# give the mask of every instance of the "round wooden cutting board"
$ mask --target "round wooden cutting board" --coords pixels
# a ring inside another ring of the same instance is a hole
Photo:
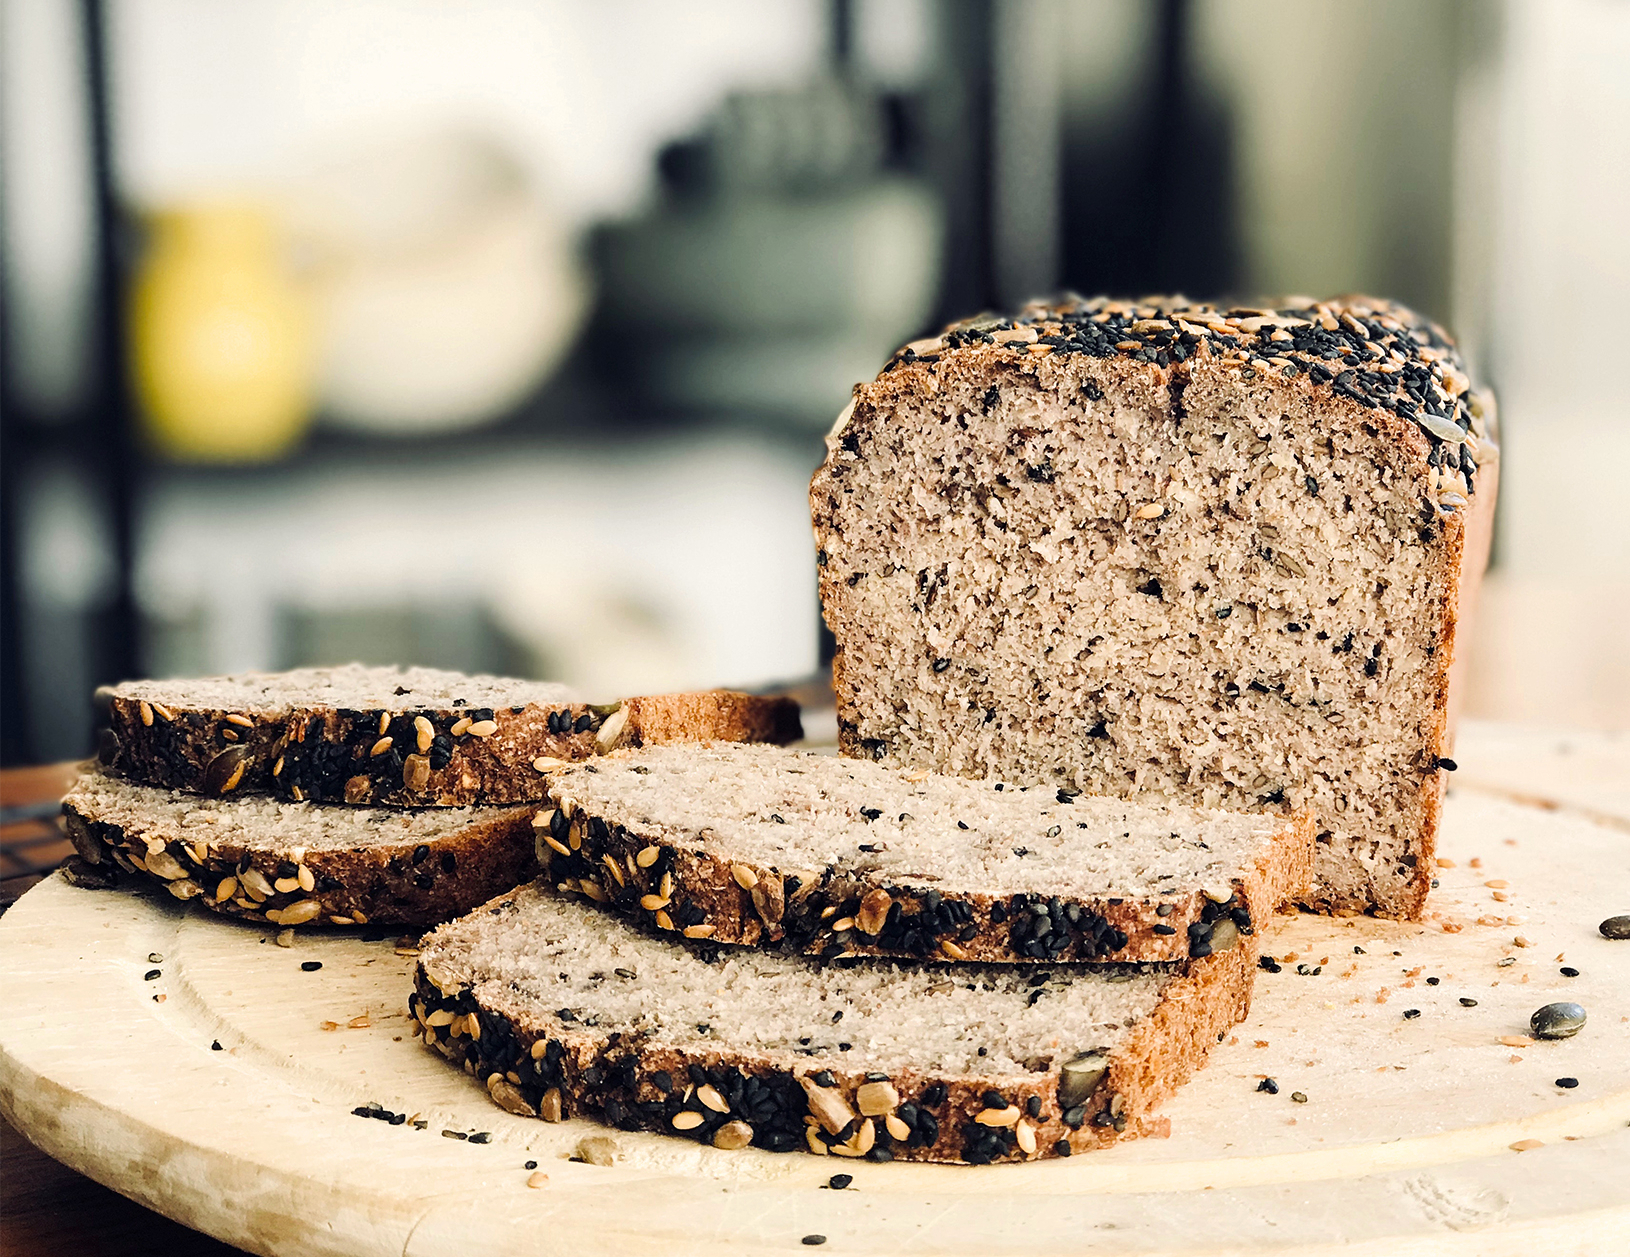
[[[1519,733],[1470,727],[1461,736],[1462,783],[1449,797],[1438,887],[1420,924],[1304,916],[1282,919],[1265,940],[1281,971],[1259,973],[1252,1016],[1214,1051],[1209,1066],[1166,1106],[1172,1134],[1066,1160],[983,1168],[861,1163],[710,1148],[573,1121],[554,1126],[500,1112],[477,1084],[410,1039],[404,1009],[414,958],[356,931],[304,932],[286,949],[270,930],[222,921],[159,896],[77,890],[55,877],[27,894],[0,922],[6,980],[0,1023],[0,1110],[44,1150],[79,1171],[181,1222],[258,1253],[449,1257],[477,1253],[757,1254],[800,1251],[816,1235],[830,1254],[1416,1254],[1601,1254],[1630,1251],[1630,943],[1602,939],[1597,922],[1630,909],[1630,821],[1613,803],[1630,779],[1630,740],[1590,742],[1592,788],[1569,752],[1567,790],[1548,798],[1542,773],[1528,772],[1509,794],[1475,769],[1480,744],[1520,765],[1555,757],[1554,737],[1518,754]],[[1527,1042],[1531,1011],[1564,998],[1585,1005],[1590,1023],[1572,1040]],[[372,1103],[419,1120],[396,1125],[352,1112]],[[839,1169],[854,1176],[846,1191],[826,1187]]]

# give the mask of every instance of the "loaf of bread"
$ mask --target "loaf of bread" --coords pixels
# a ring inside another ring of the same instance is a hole
[[[1067,1155],[1161,1128],[1155,1107],[1202,1064],[1211,1045],[1246,1013],[1256,948],[1245,945],[1205,959],[1164,966],[903,965],[862,959],[832,963],[653,936],[534,884],[432,933],[424,940],[409,1010],[425,1044],[473,1073],[501,1108],[551,1121],[589,1115],[619,1129],[663,1132],[726,1149],[802,1150],[836,1157],[985,1163]]]
[[[531,806],[402,809],[317,806],[252,795],[222,799],[139,785],[91,771],[80,777],[62,802],[67,832],[80,856],[103,872],[116,868],[135,880],[161,883],[177,899],[196,902],[226,915],[283,926],[374,924],[422,928],[451,919],[537,875]]]
[[[98,752],[101,766],[136,783],[218,796],[267,792],[288,800],[414,807],[532,802],[541,796],[543,770],[558,762],[581,759],[623,745],[699,739],[788,742],[802,737],[797,704],[788,699],[719,691],[632,698],[607,705],[586,704],[563,686],[418,668],[402,670],[353,665],[180,681],[129,681],[97,695],[107,717]]]
[[[842,753],[888,764],[1118,796],[1163,797],[1195,806],[1312,812],[1318,841],[1312,907],[1417,916],[1429,886],[1449,744],[1450,662],[1486,556],[1498,469],[1491,397],[1472,390],[1460,357],[1441,329],[1401,306],[1365,298],[1224,310],[1175,298],[1072,300],[971,320],[899,352],[839,418],[811,491],[824,615],[838,643],[834,671]]]
[[[538,855],[550,884],[687,938],[801,950],[827,958],[859,954],[987,962],[1103,960],[1145,962],[1185,960],[1227,950],[1308,885],[1313,847],[1311,818],[1232,814],[1165,804],[1157,806],[886,768],[872,763],[763,746],[713,744],[628,750],[549,773],[547,802],[537,815]]]

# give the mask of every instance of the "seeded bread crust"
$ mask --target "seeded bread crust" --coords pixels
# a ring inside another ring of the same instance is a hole
[[[727,1150],[746,1147],[848,1158],[987,1164],[1069,1156],[1130,1138],[1169,1133],[1169,1121],[1155,1110],[1204,1064],[1211,1046],[1247,1015],[1257,950],[1253,944],[1175,967],[1158,1005],[1116,1048],[1001,1077],[940,1076],[916,1068],[885,1074],[842,1068],[842,1057],[663,1044],[656,1036],[601,1031],[578,1020],[543,1014],[503,995],[503,985],[447,966],[438,934],[426,938],[408,1011],[425,1044],[485,1084],[493,1102],[510,1113],[555,1121],[587,1116],[617,1128],[679,1136]],[[481,915],[512,911],[520,897],[544,894],[535,887],[488,906],[447,930],[470,928]],[[1113,968],[1100,968],[1077,980],[1108,981]],[[948,977],[970,973],[951,966]]]
[[[674,752],[620,752],[602,762],[552,771],[546,803],[535,816],[536,853],[547,880],[563,893],[577,894],[659,930],[680,932],[685,938],[806,952],[829,959],[851,954],[1001,963],[1044,961],[1170,962],[1225,952],[1308,887],[1314,845],[1311,815],[1288,816],[1249,862],[1211,885],[1177,885],[1169,895],[1114,896],[1113,889],[1083,885],[1064,895],[1044,888],[1002,894],[949,881],[898,880],[878,869],[876,857],[838,867],[806,861],[803,867],[777,867],[731,849],[715,830],[674,827],[663,816],[619,812],[607,775],[623,771],[646,774],[673,762]],[[808,777],[833,762],[792,752],[700,747],[683,750],[687,758],[772,774],[790,769]],[[1060,794],[1051,812],[1066,823],[1079,813],[1095,819],[1082,842],[1117,838],[1097,816],[1096,802]],[[901,785],[895,772],[858,762],[847,771],[866,777],[878,796]],[[586,792],[601,796],[593,807],[578,801]],[[1015,853],[1011,864],[1022,871],[1024,859]]]
[[[902,766],[1070,785],[1096,793],[1154,793],[1209,806],[1314,811],[1319,843],[1311,908],[1416,918],[1429,888],[1450,737],[1450,674],[1457,624],[1484,566],[1499,469],[1493,397],[1472,390],[1459,354],[1441,329],[1397,304],[1360,297],[1230,311],[1177,299],[1038,303],[1013,318],[982,316],[901,350],[840,417],[811,488],[823,610],[838,643],[833,667],[841,753]],[[1375,654],[1341,656],[1342,625],[1305,620],[1326,601],[1297,557],[1298,546],[1341,538],[1342,515],[1302,532],[1267,502],[1269,476],[1307,478],[1309,501],[1338,503],[1344,486],[1297,454],[1313,431],[1351,466],[1370,460],[1367,489],[1397,512],[1383,521],[1412,571],[1426,625],[1418,631],[1380,611],[1359,634]],[[1354,744],[1331,752],[1286,753],[1275,734],[1239,755],[1234,771],[1265,750],[1287,757],[1256,784],[1219,767],[1221,738],[1252,734],[1253,708],[1289,699],[1311,679],[1316,689],[1295,701],[1347,723]],[[1335,633],[1320,661],[1285,658],[1277,675],[1241,673],[1208,605],[1187,608],[1204,589],[1213,600],[1245,599],[1265,630],[1284,623]],[[1224,431],[1249,443],[1257,426],[1259,468],[1188,491],[1182,461],[1216,457]],[[1414,712],[1383,742],[1380,766],[1354,726],[1372,716],[1377,666],[1396,703]],[[1056,621],[1066,634],[1004,674],[982,632],[997,644],[1024,616],[1036,636]],[[980,433],[979,451],[995,468],[963,466],[916,430],[953,421]],[[1075,565],[1090,578],[1126,569],[1126,590],[1105,597],[1088,629],[1076,626]],[[1157,656],[1183,657],[1185,638],[1216,654],[1211,680],[1187,693]],[[1185,536],[1245,550],[1234,571],[1181,557]],[[1089,656],[1102,642],[1140,652],[1125,669],[1095,674]],[[1016,580],[1027,547],[1068,571],[1050,588],[1046,567]],[[1087,448],[1071,446],[1075,423],[1114,435]],[[1139,624],[1145,604],[1173,617],[1162,635]],[[1235,541],[1257,523],[1277,522],[1286,534]],[[1350,783],[1367,773],[1385,779],[1367,794]],[[1005,472],[993,441],[1008,440]]]
[[[210,795],[272,794],[285,800],[407,807],[452,807],[533,802],[542,796],[544,769],[627,745],[706,739],[787,743],[802,737],[798,705],[790,699],[721,691],[639,697],[600,707],[566,697],[491,707],[458,704],[368,707],[309,702],[296,706],[276,699],[279,676],[305,678],[309,672],[249,677],[271,696],[229,707],[189,702],[189,682],[129,682],[99,693],[107,714],[97,757],[104,770],[142,784]],[[390,693],[391,669],[355,669],[368,680],[372,697]],[[468,678],[473,689],[503,692],[501,678]],[[512,681],[523,698],[543,687]]]
[[[530,806],[468,809],[466,818],[450,811],[431,814],[435,824],[418,824],[411,814],[383,809],[343,809],[328,819],[355,831],[355,846],[319,847],[265,840],[265,832],[298,830],[314,805],[255,800],[208,800],[155,788],[100,781],[90,773],[63,800],[64,825],[76,851],[111,883],[123,875],[160,884],[179,900],[195,902],[223,915],[281,926],[372,924],[424,928],[450,920],[536,876]],[[221,822],[208,828],[180,823],[178,808]],[[271,825],[259,813],[269,809],[280,813]]]

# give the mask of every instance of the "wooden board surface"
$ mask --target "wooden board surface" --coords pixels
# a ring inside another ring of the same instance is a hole
[[[571,1161],[582,1139],[608,1133],[584,1121],[551,1126],[499,1112],[475,1083],[411,1041],[403,1009],[413,959],[353,931],[303,935],[287,950],[267,931],[187,912],[168,898],[76,890],[54,878],[29,893],[0,922],[7,978],[0,1028],[0,1110],[52,1156],[160,1212],[247,1249],[268,1254],[741,1253],[804,1251],[803,1236],[820,1234],[831,1253],[1299,1253],[1594,1254],[1630,1248],[1630,944],[1605,941],[1594,927],[1607,914],[1630,911],[1630,836],[1614,816],[1612,788],[1630,778],[1630,749],[1619,741],[1563,784],[1589,811],[1544,802],[1544,780],[1521,780],[1513,798],[1464,783],[1450,795],[1439,887],[1421,924],[1300,917],[1283,922],[1267,940],[1283,971],[1260,974],[1253,1014],[1167,1108],[1173,1135],[1062,1161],[989,1168],[843,1164],[796,1154],[726,1153],[656,1136],[611,1133],[617,1163],[607,1167]],[[1511,1047],[1537,1006],[1560,998],[1584,1003],[1591,1021],[1576,1039]],[[1460,782],[1476,780],[1478,745],[1529,765],[1555,750],[1536,742],[1525,758],[1513,731],[1480,729],[1462,734]],[[370,1101],[429,1120],[423,1132],[352,1115]],[[838,1168],[855,1175],[845,1192],[822,1186]],[[549,1175],[546,1186],[529,1187],[528,1159]],[[442,1135],[491,1132],[481,1145]],[[1261,1076],[1276,1078],[1278,1095],[1256,1091]]]

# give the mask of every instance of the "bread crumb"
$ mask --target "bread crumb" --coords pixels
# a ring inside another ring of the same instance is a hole
[[[1269,1047],[1269,1041],[1265,1040],[1256,1040],[1254,1043],[1255,1048],[1264,1049]]]
[[[1523,1059],[1520,1055],[1512,1054],[1509,1058],[1509,1063],[1516,1064],[1521,1063]]]
[[[1536,1139],[1523,1139],[1515,1142],[1509,1145],[1511,1149],[1518,1152],[1522,1152],[1539,1148],[1544,1146],[1543,1141]]]
[[[1462,923],[1455,921],[1444,921],[1441,925],[1442,931],[1448,933],[1460,933],[1464,928]]]
[[[319,1023],[320,1029],[326,1032],[336,1031],[340,1029],[339,1023],[329,1020],[325,1020]]]
[[[1386,987],[1382,987],[1378,991],[1375,997],[1376,1004],[1385,1004],[1390,994],[1390,989]]]
[[[1482,867],[1482,862],[1480,858],[1474,857],[1468,861],[1469,867],[1476,869]]]
[[[1513,938],[1513,942],[1517,947],[1527,948],[1532,946],[1532,942],[1523,935],[1518,935]]]

